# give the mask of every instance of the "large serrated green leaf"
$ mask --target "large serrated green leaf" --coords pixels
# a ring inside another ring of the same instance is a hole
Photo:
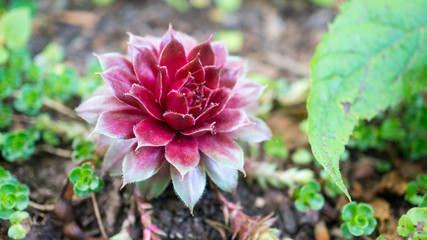
[[[317,159],[334,179],[338,186],[349,196],[339,171],[339,157],[343,152],[354,127],[362,119],[371,119],[379,112],[396,103],[404,97],[409,96],[426,88],[427,84],[427,0],[351,0],[342,5],[340,14],[329,27],[329,32],[323,36],[321,43],[317,47],[311,63],[311,82],[312,86],[307,105],[309,116],[309,137],[313,152]]]

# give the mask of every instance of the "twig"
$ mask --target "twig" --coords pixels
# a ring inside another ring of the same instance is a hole
[[[58,148],[53,147],[47,144],[42,144],[38,146],[38,150],[42,151],[55,155],[65,158],[71,158],[72,154],[72,152],[68,150],[64,149]]]
[[[52,99],[45,96],[43,102],[44,105],[57,111],[58,112],[63,114],[71,118],[76,119],[77,119],[77,117],[73,110],[72,110],[60,102]]]
[[[103,238],[108,238],[108,237],[105,231],[104,227],[99,210],[99,208],[96,199],[95,195],[92,191],[91,196],[92,202],[96,217],[100,230],[101,234]]]
[[[54,210],[55,208],[55,204],[39,204],[35,202],[31,201],[29,201],[29,207],[30,207],[36,210],[45,212],[49,212]]]
[[[35,122],[35,118],[31,117],[30,117],[23,115],[14,114],[13,117],[14,120],[21,122],[29,123],[33,123]]]

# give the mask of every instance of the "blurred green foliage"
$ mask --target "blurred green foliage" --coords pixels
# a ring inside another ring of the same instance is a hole
[[[414,205],[418,205],[420,207],[427,207],[427,174],[422,174],[418,175],[415,181],[410,181],[406,189],[405,196],[405,200]]]
[[[370,123],[362,122],[355,128],[349,143],[349,147],[358,149],[362,151],[373,148],[376,149],[383,149],[386,142],[393,142],[399,145],[404,154],[409,158],[415,160],[427,155],[427,107],[425,103],[423,94],[419,94],[402,102],[399,106],[392,108],[388,113],[383,114],[372,122],[382,122],[379,126]]]
[[[89,159],[91,159],[96,160],[97,158],[95,154],[95,143],[92,141],[85,138],[76,138],[73,140],[72,147],[73,148],[72,155],[72,160],[77,161],[83,161]]]
[[[289,156],[289,152],[285,145],[284,141],[282,137],[282,136],[275,134],[272,139],[268,140],[269,141],[264,142],[264,149],[266,154],[274,158],[279,159],[284,159],[288,157]]]

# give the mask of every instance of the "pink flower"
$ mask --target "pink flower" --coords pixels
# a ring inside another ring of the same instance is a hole
[[[198,45],[193,38],[171,29],[161,38],[136,36],[131,34],[128,44],[128,57],[115,53],[97,55],[103,70],[100,74],[108,86],[102,86],[98,89],[76,109],[77,113],[88,122],[96,125],[94,131],[115,140],[110,145],[103,162],[104,169],[113,174],[119,174],[122,168],[124,184],[146,180],[153,195],[158,195],[164,190],[171,178],[176,192],[188,207],[192,208],[201,196],[206,184],[206,173],[217,186],[229,192],[236,187],[238,174],[237,170],[243,171],[244,160],[243,151],[235,140],[259,142],[270,138],[271,132],[262,120],[252,117],[257,105],[256,101],[263,90],[262,86],[245,78],[244,61],[240,58],[229,56],[223,42],[212,42],[211,38]]]

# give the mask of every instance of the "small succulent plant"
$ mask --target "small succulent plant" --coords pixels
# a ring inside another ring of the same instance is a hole
[[[341,226],[342,233],[346,239],[350,239],[354,236],[368,235],[372,234],[376,227],[377,223],[376,219],[374,217],[374,212],[371,206],[365,203],[358,203],[353,201],[345,205],[341,210],[341,218],[343,222]]]
[[[5,134],[2,146],[2,156],[8,161],[13,162],[19,159],[22,160],[28,160],[30,156],[34,153],[35,149],[35,142],[38,138],[37,134],[32,132],[28,130],[21,130],[23,131],[11,132]]]
[[[7,105],[2,105],[0,102],[0,129],[7,127],[12,123],[13,119],[13,111],[11,107]]]
[[[271,132],[263,121],[253,117],[257,104],[256,100],[264,90],[262,86],[245,78],[245,61],[240,58],[229,56],[224,43],[208,40],[199,44],[192,38],[171,28],[162,38],[142,37],[129,34],[128,50],[129,58],[116,53],[97,55],[104,71],[100,74],[107,85],[99,88],[83,103],[76,110],[79,115],[90,123],[96,124],[94,131],[113,139],[104,159],[104,167],[115,172],[123,170],[124,184],[147,180],[160,189],[165,188],[154,181],[168,184],[171,178],[176,192],[191,210],[203,193],[206,183],[206,174],[223,190],[230,191],[236,187],[238,170],[243,171],[244,159],[242,150],[235,140],[260,142],[271,138]],[[152,179],[157,173],[162,175]]]
[[[43,92],[35,86],[26,84],[28,85],[26,85],[22,86],[19,98],[15,99],[14,104],[15,109],[26,114],[30,116],[33,116],[37,114],[42,106],[44,97]]]
[[[17,210],[24,210],[27,208],[29,201],[29,197],[30,189],[25,185],[20,183],[11,175],[9,171],[5,170],[4,168],[0,166],[0,219],[8,220],[13,213]]]
[[[92,141],[82,138],[75,138],[72,143],[72,149],[73,147],[72,155],[72,159],[75,161],[83,161],[87,159],[94,158],[95,147],[95,143]]]
[[[101,178],[94,175],[94,169],[92,169],[92,165],[89,163],[84,163],[79,167],[75,167],[70,173],[69,178],[74,185],[73,191],[79,196],[82,197],[88,196],[91,192],[97,192],[101,191],[104,187],[104,183]]]
[[[10,217],[11,226],[9,227],[8,232],[8,236],[13,239],[24,239],[29,231],[30,229],[28,225],[28,224],[23,223],[30,217],[28,213],[24,211],[17,211],[13,213],[12,213]]]
[[[408,185],[406,189],[405,196],[405,200],[414,205],[418,205],[420,207],[427,207],[427,175],[423,174],[419,174],[421,175],[418,175],[415,181],[411,181]]]
[[[397,231],[401,236],[405,237],[409,240],[422,240],[427,239],[427,208],[412,208],[405,214],[399,219]]]
[[[315,210],[319,210],[322,209],[324,204],[325,200],[323,196],[320,192],[321,188],[320,184],[316,181],[315,180],[311,180],[304,185],[297,188],[294,194],[295,202],[295,207],[300,211],[305,212],[311,209]]]

